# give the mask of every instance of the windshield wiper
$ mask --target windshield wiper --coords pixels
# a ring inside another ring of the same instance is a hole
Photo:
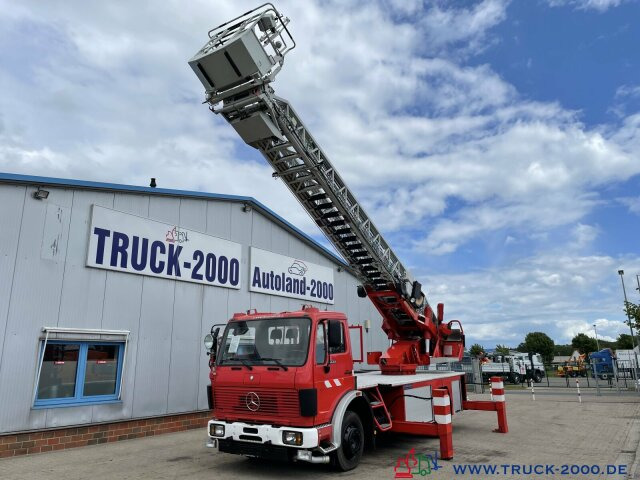
[[[231,365],[227,362],[233,361],[236,361],[241,362],[243,366],[250,370],[254,370],[250,363],[246,360],[239,358],[232,358],[230,359],[225,359],[227,360],[222,359],[220,360],[219,365]]]
[[[271,358],[261,358],[258,360],[265,361],[272,361],[274,362],[285,371],[288,371],[288,368],[284,365],[281,363],[281,359]]]
[[[250,363],[246,360],[238,358],[234,359],[237,360],[241,362],[243,366],[250,370],[253,370],[253,368]]]

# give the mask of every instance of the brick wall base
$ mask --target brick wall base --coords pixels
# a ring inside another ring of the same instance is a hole
[[[0,435],[0,458],[39,453],[91,445],[103,444],[118,441],[151,436],[205,427],[211,416],[210,411],[192,413],[92,425],[35,431],[15,434]]]

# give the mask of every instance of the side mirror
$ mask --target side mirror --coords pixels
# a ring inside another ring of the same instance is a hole
[[[216,327],[213,331],[212,334],[214,343],[213,344],[211,351],[212,355],[214,358],[216,357],[219,344],[219,340],[218,336],[219,336],[220,327]]]
[[[328,321],[328,336],[329,352],[333,349],[341,346],[343,341],[342,336],[342,326],[341,322],[337,321]]]
[[[217,328],[212,327],[211,333],[206,335],[204,339],[204,344],[208,355],[215,359],[217,353],[218,343],[218,338],[220,327],[215,327]]]

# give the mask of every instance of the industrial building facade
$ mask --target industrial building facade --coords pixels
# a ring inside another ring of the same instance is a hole
[[[201,340],[214,324],[224,324],[234,313],[255,309],[266,312],[299,310],[303,303],[345,312],[351,324],[366,327],[353,332],[354,355],[364,357],[368,351],[386,349],[388,341],[380,328],[380,317],[367,299],[356,296],[357,280],[340,259],[253,198],[7,174],[0,174],[0,446],[3,436],[21,437],[19,433],[170,417],[191,414],[207,415],[208,360]],[[140,429],[144,421],[128,425]]]

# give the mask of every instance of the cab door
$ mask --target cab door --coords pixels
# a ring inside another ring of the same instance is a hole
[[[323,319],[318,324],[316,329],[314,379],[314,385],[318,393],[318,416],[315,423],[322,423],[330,421],[335,406],[345,393],[355,388],[355,380],[353,374],[353,360],[346,321],[338,319]]]

